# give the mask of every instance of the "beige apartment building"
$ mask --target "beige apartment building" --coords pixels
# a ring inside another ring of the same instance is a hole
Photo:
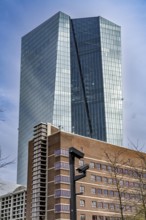
[[[0,196],[0,220],[26,220],[26,187],[24,186],[17,185],[17,187],[12,191],[11,192],[4,195]],[[3,187],[3,183],[2,184],[1,182],[0,187]],[[8,185],[7,186],[8,188]]]
[[[121,204],[125,218],[125,220],[129,216],[134,216],[138,208],[141,208],[141,197],[140,190],[142,186],[143,193],[145,193],[145,186],[146,176],[144,168],[140,170],[139,162],[140,160],[136,151],[124,148],[86,137],[62,131],[48,124],[41,123],[34,127],[34,138],[29,143],[28,181],[27,190],[27,196],[26,219],[39,220],[70,220],[70,182],[69,159],[69,148],[73,147],[84,153],[84,159],[76,159],[76,168],[87,163],[90,167],[87,171],[87,176],[84,178],[76,182],[76,192],[82,192],[83,194],[77,196],[77,220],[121,220]],[[139,173],[141,173],[142,179],[141,183],[139,179]],[[144,159],[146,154],[142,154]],[[119,195],[121,196],[121,200],[119,199]]]

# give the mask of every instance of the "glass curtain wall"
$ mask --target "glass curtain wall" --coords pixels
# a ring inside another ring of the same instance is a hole
[[[67,131],[71,131],[71,124],[70,81],[70,57],[69,16],[59,12],[48,20],[33,30],[22,38],[21,72],[20,93],[19,123],[18,158],[17,183],[22,184],[26,184],[27,178],[28,142],[33,136],[33,127],[40,122],[46,122],[53,123],[54,125],[63,127]]]
[[[72,93],[72,131],[79,134],[90,137],[106,141],[105,117],[104,106],[103,83],[102,68],[101,55],[100,34],[98,18],[86,18],[82,19],[73,19],[72,23],[73,25],[71,32],[71,61]],[[77,42],[77,49],[75,46],[75,39]],[[79,65],[80,60],[81,68],[80,72]],[[79,60],[77,58],[77,54],[79,56]]]
[[[107,142],[111,143],[122,146],[122,118],[123,120],[122,111],[122,86],[121,65],[121,28],[117,25],[101,17],[99,18],[100,24],[101,48],[102,56],[102,58],[103,78],[104,94],[105,108],[105,112],[106,130]]]

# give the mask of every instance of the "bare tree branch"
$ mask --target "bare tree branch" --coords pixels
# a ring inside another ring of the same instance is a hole
[[[14,164],[15,162],[15,160],[9,160],[9,156],[7,156],[3,157],[2,152],[1,146],[0,148],[0,168],[3,168],[11,164]]]
[[[105,151],[104,153],[110,166],[111,166],[111,170],[110,174],[113,179],[115,184],[114,183],[117,193],[117,198],[119,203],[121,220],[146,220],[146,154],[142,153],[138,151],[133,151],[134,155],[134,160],[127,157],[127,149],[121,149],[121,150],[113,152]],[[128,175],[135,180],[127,181],[127,180]],[[128,214],[128,206],[130,211]]]
[[[145,220],[146,220],[146,154],[140,151],[144,148],[142,147],[141,149],[139,146],[135,146],[133,143],[133,148],[135,149],[135,153],[136,153],[138,159],[138,163],[136,165],[135,163],[131,161],[132,164],[130,165],[133,167],[135,175],[135,179],[136,177],[138,184],[139,182],[138,194],[140,195],[140,199],[139,200],[140,204],[138,205],[137,206],[137,213],[144,217],[142,218]]]
[[[123,201],[122,194],[126,192],[126,188],[123,185],[123,175],[122,171],[121,173],[119,172],[121,167],[126,165],[130,162],[128,160],[124,160],[124,156],[123,155],[125,152],[123,149],[116,152],[109,153],[105,151],[106,152],[104,152],[108,162],[110,164],[112,172],[110,174],[113,179],[114,177],[116,192],[117,190],[118,199],[119,203],[120,211],[121,220],[125,220],[124,213],[125,201]]]

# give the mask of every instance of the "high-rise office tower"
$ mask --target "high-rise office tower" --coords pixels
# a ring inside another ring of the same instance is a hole
[[[22,39],[21,73],[20,94],[19,131],[18,158],[18,164],[17,183],[26,184],[27,174],[27,165],[28,141],[32,136],[32,129],[34,125],[41,122],[49,122],[66,130],[82,135],[87,136],[119,145],[122,145],[122,100],[121,77],[121,50],[120,27],[117,25],[101,17],[72,19],[66,14],[59,12],[26,35]]]

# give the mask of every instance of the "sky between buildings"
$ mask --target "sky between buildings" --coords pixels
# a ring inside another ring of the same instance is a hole
[[[123,89],[124,125],[124,145],[129,147],[129,140],[140,146],[145,146],[144,150],[146,151],[146,67],[146,0],[0,0],[0,145],[2,149],[3,156],[7,155],[11,159],[17,160],[18,118],[19,102],[20,63],[21,37],[27,33],[57,12],[61,11],[67,14],[72,18],[99,16],[99,15],[114,22],[122,27],[122,61],[123,83]],[[5,180],[16,182],[16,171],[17,163],[0,170],[0,177]]]

